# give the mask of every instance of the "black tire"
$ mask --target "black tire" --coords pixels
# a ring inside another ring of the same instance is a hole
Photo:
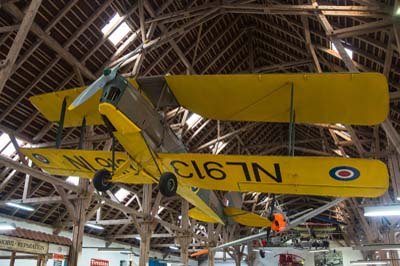
[[[177,190],[178,184],[176,177],[173,173],[169,172],[164,172],[160,177],[159,185],[159,189],[162,195],[166,197],[170,197],[175,195]]]
[[[96,172],[93,178],[93,184],[97,191],[105,192],[106,191],[110,189],[113,183],[107,182],[107,180],[111,180],[111,174],[108,170],[104,169],[101,169]]]

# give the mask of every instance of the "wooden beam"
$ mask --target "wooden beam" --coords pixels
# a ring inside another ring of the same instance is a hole
[[[3,201],[0,201],[0,206],[4,206],[5,205],[9,202],[19,203],[24,204],[29,204],[33,205],[38,204],[44,204],[42,203],[49,204],[58,203],[62,202],[62,198],[59,196],[49,196],[45,197],[38,197],[22,199],[15,199]],[[78,196],[74,194],[74,195],[69,194],[68,196],[67,194],[67,199],[71,200],[79,198],[78,197]]]
[[[6,59],[6,63],[5,67],[0,69],[0,93],[1,93],[7,80],[8,80],[11,74],[18,55],[22,47],[26,37],[27,36],[32,25],[37,12],[41,4],[42,0],[32,0],[25,14],[20,17],[22,21],[17,34],[9,51]],[[6,4],[5,8],[8,6]]]
[[[245,5],[225,3],[219,6],[228,12],[232,13],[253,14],[266,14],[275,15],[279,14],[284,15],[314,15],[315,12],[319,12],[327,16],[346,16],[377,17],[381,17],[386,18],[391,15],[391,8],[388,7],[384,8],[377,6],[358,6],[350,5],[346,6],[334,5],[323,5],[315,6],[310,4],[296,5],[280,5],[282,4],[268,6],[260,4],[251,4]]]
[[[44,31],[36,24],[32,23],[31,29],[33,33],[43,40],[44,43],[56,52],[67,62],[73,66],[78,67],[81,71],[83,75],[92,80],[96,80],[96,77],[88,68],[81,64],[79,60],[74,57],[69,51],[64,48],[53,38],[49,34]],[[16,5],[12,4],[7,4],[4,8],[7,12],[11,14],[18,19],[21,20],[24,18],[24,14]]]
[[[381,122],[381,126],[384,130],[388,138],[398,153],[400,154],[400,137],[397,131],[393,126],[391,121],[390,118],[387,118],[382,124]]]
[[[380,30],[388,29],[393,25],[394,21],[390,18],[384,18],[386,19],[366,23],[350,27],[348,27],[340,29],[333,30],[330,34],[338,38],[343,38],[354,37],[360,35],[367,34],[371,32],[382,31]]]
[[[76,223],[77,219],[75,211],[75,207],[70,201],[68,197],[68,195],[65,191],[61,186],[54,185],[54,187],[60,196],[64,205],[66,208],[72,221]]]
[[[260,67],[255,68],[254,71],[256,73],[260,73],[260,72],[264,73],[269,72],[273,72],[286,69],[290,69],[290,68],[302,66],[307,65],[312,63],[312,60],[308,59],[304,59],[306,60],[302,60],[291,62],[290,62],[279,64],[268,65]],[[243,73],[245,72],[241,72],[239,73]]]
[[[317,16],[318,19],[324,29],[327,36],[329,36],[329,37],[331,41],[335,46],[343,61],[350,72],[358,72],[358,70],[355,66],[352,59],[349,56],[345,50],[345,49],[340,39],[332,35],[333,29],[330,23],[325,15],[321,13],[318,13]]]
[[[396,45],[398,53],[400,53],[400,22],[395,22],[397,23],[393,24],[393,29],[396,42]]]
[[[304,28],[305,39],[308,50],[311,55],[314,62],[314,65],[316,72],[321,73],[322,73],[322,70],[314,47],[311,40],[311,36],[309,26],[308,17],[304,16],[301,16],[302,23]]]
[[[20,28],[20,24],[15,24],[17,25],[4,26],[0,27],[0,33],[5,33],[15,31],[19,29]]]

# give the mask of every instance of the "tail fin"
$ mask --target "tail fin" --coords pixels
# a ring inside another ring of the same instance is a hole
[[[225,207],[229,207],[238,209],[242,209],[242,193],[238,192],[229,192],[224,195],[224,200],[223,202]]]
[[[235,208],[226,207],[225,206],[224,211],[225,216],[229,217],[238,223],[246,226],[259,227],[271,227],[271,221],[270,221],[266,218],[250,212]]]

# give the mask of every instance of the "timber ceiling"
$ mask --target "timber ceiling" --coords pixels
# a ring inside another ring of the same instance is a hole
[[[92,1],[59,1],[43,0],[6,83],[0,89],[0,130],[37,147],[53,147],[58,126],[47,121],[30,103],[28,98],[33,95],[89,84],[117,59],[142,44],[141,24],[149,41],[159,38],[159,42],[134,61],[124,66],[121,72],[128,76],[144,76],[189,73],[193,74],[240,73],[371,71],[383,72],[390,84],[391,109],[389,121],[395,141],[400,127],[399,92],[399,78],[400,26],[396,17],[397,4],[393,1],[356,0],[312,1],[279,0],[259,1],[173,1],[169,0],[137,1],[120,0]],[[360,207],[376,202],[392,203],[398,195],[399,158],[394,145],[390,144],[383,126],[368,127],[335,125],[296,125],[295,154],[309,156],[343,156],[381,159],[390,166],[391,188],[381,200],[350,199],[323,214],[349,224],[337,232],[344,232],[339,238],[351,243],[386,241],[388,229],[396,227],[397,221],[372,221],[364,218]],[[166,110],[166,119],[192,152],[212,153],[209,146],[222,141],[228,144],[218,152],[226,154],[240,154],[286,155],[288,151],[288,124],[221,122],[201,119],[189,127],[185,122],[190,115],[185,109]],[[23,170],[14,171],[2,161],[0,177],[0,213],[53,226],[56,230],[71,228],[71,217],[63,201],[54,197],[46,201],[36,200],[34,212],[26,212],[5,206],[5,200],[22,199],[25,190],[26,197],[36,199],[61,195],[51,183],[32,177],[29,186],[25,185],[26,175]],[[110,221],[103,231],[85,228],[86,233],[139,245],[136,238],[119,238],[123,235],[138,234],[127,210],[141,211],[143,186],[115,185],[111,191],[115,193],[121,186],[132,193],[120,203],[115,203],[111,194],[93,197],[90,203],[88,221],[96,218],[95,210],[101,207],[101,219]],[[6,58],[17,32],[30,1],[7,1],[0,1],[0,60],[7,66]],[[153,232],[159,236],[151,240],[153,248],[165,248],[176,240],[165,235],[175,231],[181,206],[180,197],[162,199],[160,204],[164,209],[159,215],[159,223]],[[319,206],[332,199],[320,197],[278,195],[277,199],[282,208],[293,213]],[[117,11],[132,31],[114,46],[107,38],[110,33],[102,34],[101,29]],[[271,199],[268,194],[249,193],[244,196],[244,208],[264,214]],[[104,127],[94,127],[89,139],[95,149],[110,149],[110,140]],[[72,128],[63,131],[63,148],[77,148],[80,129]],[[192,248],[199,248],[199,241],[208,237],[206,225],[198,223],[195,230],[200,235]],[[153,185],[153,203],[159,201],[158,188]],[[244,235],[255,229],[242,227],[238,234]],[[76,192],[66,190],[63,194],[72,199]],[[344,53],[342,47],[353,51],[352,59]],[[332,49],[331,41],[338,45],[339,53]],[[9,156],[18,161],[18,151]],[[140,8],[144,1],[143,16]]]

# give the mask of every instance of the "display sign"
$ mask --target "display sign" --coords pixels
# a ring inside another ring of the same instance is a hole
[[[90,266],[109,266],[109,262],[108,260],[104,260],[94,259],[92,257],[90,264]]]
[[[18,251],[27,253],[40,254],[47,254],[48,252],[49,244],[47,243],[30,240],[20,238],[5,236],[0,235],[0,249],[2,249],[14,251]]]
[[[53,259],[58,260],[64,260],[64,255],[60,254],[53,254]]]

